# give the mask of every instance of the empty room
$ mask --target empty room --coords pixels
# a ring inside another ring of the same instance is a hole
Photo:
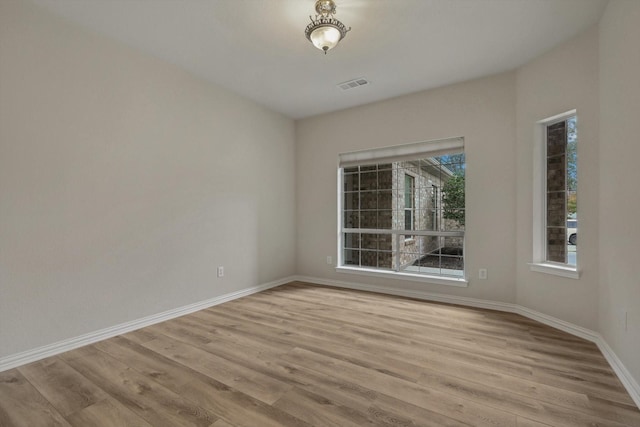
[[[0,0],[0,426],[205,426],[209,427],[330,426],[640,426],[640,284],[639,169],[629,164],[640,151],[640,0]]]

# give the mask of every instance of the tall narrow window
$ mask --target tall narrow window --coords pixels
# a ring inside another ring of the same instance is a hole
[[[553,267],[560,268],[560,274],[577,277],[571,274],[566,274],[566,271],[577,271],[577,230],[578,226],[577,199],[577,144],[578,140],[576,111],[572,111],[540,122],[541,130],[539,152],[541,160],[537,164],[535,172],[540,178],[533,181],[540,184],[539,188],[534,188],[534,202],[536,211],[534,215],[534,267],[549,267],[544,270],[533,268],[534,270],[554,273]]]
[[[404,228],[407,230],[414,230],[415,204],[415,177],[405,173],[404,186],[404,198],[405,210],[404,214],[405,220]],[[413,235],[405,235],[405,239],[413,238]]]
[[[546,182],[547,216],[546,226],[547,244],[546,257],[549,262],[567,263],[568,258],[566,228],[567,212],[567,120],[546,127],[546,160],[547,178]]]
[[[339,224],[340,247],[338,271],[384,275],[393,274],[409,276],[414,279],[465,286],[464,274],[465,186],[465,161],[462,138],[395,146],[340,155],[339,186],[340,219]]]

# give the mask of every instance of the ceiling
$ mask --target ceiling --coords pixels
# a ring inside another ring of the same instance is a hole
[[[304,30],[314,9],[315,0],[31,0],[54,12],[84,26],[184,68],[195,74],[293,118],[302,118],[513,69],[525,63],[597,22],[608,0],[337,0],[337,18],[353,29],[338,46],[325,55],[305,38]],[[336,84],[364,76],[371,83],[345,92]]]

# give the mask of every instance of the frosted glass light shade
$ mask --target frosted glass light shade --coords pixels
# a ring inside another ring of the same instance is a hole
[[[341,33],[336,27],[325,25],[327,26],[321,26],[312,31],[309,37],[312,42],[317,48],[326,52],[336,46],[342,37]]]
[[[333,17],[336,10],[335,2],[332,0],[316,0],[315,8],[317,13],[316,17],[309,16],[311,21],[305,29],[305,35],[309,41],[311,41],[315,47],[321,50],[326,54],[328,50],[334,48],[346,35],[352,29],[346,27],[343,23]]]

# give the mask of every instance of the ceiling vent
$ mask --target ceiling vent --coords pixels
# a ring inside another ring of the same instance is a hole
[[[370,82],[364,78],[357,78],[352,80],[341,83],[337,85],[340,89],[344,91],[370,84]]]

